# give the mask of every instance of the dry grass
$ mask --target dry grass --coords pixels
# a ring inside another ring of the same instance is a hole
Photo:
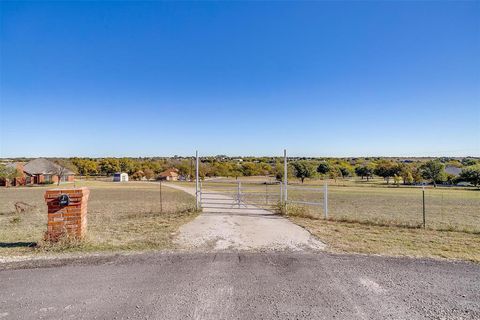
[[[397,256],[429,257],[465,260],[476,262],[480,262],[480,236],[475,234],[460,232],[430,230],[370,225],[355,223],[321,220],[302,217],[288,217],[293,222],[305,228],[328,245],[328,250],[333,252],[354,253],[375,254]]]
[[[329,220],[323,220],[323,206],[299,205],[288,205],[288,216],[293,222],[305,228],[328,244],[330,251],[340,252],[440,258],[457,259],[480,262],[480,192],[472,189],[428,188],[426,192],[426,221],[427,229],[419,228],[422,224],[422,193],[420,188],[408,188],[344,185],[346,186],[329,186]],[[289,199],[304,201],[324,201],[321,189],[315,190],[313,186],[304,186],[289,190]]]
[[[160,206],[160,192],[158,183],[134,183],[82,182],[76,186],[88,186],[91,190],[88,208],[88,231],[87,238],[81,243],[62,242],[54,246],[49,245],[41,241],[46,230],[47,214],[43,196],[46,189],[56,186],[0,189],[0,256],[7,255],[47,251],[83,251],[138,250],[172,248],[172,234],[182,225],[195,217],[195,199],[184,192],[165,187],[162,188],[162,213]],[[34,206],[30,211],[19,214],[15,212],[14,205],[17,201],[22,201]],[[28,245],[34,243],[40,244],[39,248],[32,249]]]
[[[328,198],[329,218],[341,221],[347,220],[372,224],[398,226],[408,226],[413,227],[421,225],[423,220],[422,213],[422,193],[421,188],[373,187],[338,186],[329,186]],[[444,229],[471,232],[480,232],[480,190],[461,190],[445,188],[427,188],[426,193],[426,227],[439,230]],[[310,201],[323,203],[323,193],[321,187],[305,186],[298,189],[294,187],[289,188],[289,200]],[[315,217],[319,218],[323,217],[323,205],[309,206],[301,206],[305,216]]]
[[[386,185],[382,179],[375,179],[368,181],[356,178],[348,180],[329,181],[328,197],[329,218],[339,221],[359,222],[374,225],[383,225],[409,227],[417,227],[423,224],[422,195],[421,187]],[[425,192],[426,214],[426,224],[429,229],[461,231],[473,233],[480,233],[480,190],[474,188],[428,187]],[[240,180],[244,200],[251,203],[263,203],[274,204],[280,200],[280,185],[266,185],[258,182],[265,181],[266,177],[240,177],[237,182],[235,179],[219,178],[201,183],[204,188],[210,191],[229,194],[233,197],[237,194],[237,185]],[[293,215],[315,218],[323,218],[323,181],[315,180],[309,180],[303,185],[296,183],[289,185],[288,194],[289,200],[317,202],[317,205],[288,204],[288,212]]]

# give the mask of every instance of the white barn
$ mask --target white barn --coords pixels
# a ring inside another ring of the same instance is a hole
[[[119,172],[114,174],[113,179],[114,182],[127,182],[129,180],[128,175],[128,174],[123,172]]]

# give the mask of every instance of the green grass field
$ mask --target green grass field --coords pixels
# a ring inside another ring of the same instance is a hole
[[[133,250],[158,249],[172,248],[172,233],[176,231],[180,225],[191,220],[196,216],[194,198],[184,192],[165,187],[162,188],[162,208],[160,204],[160,191],[158,183],[147,183],[77,182],[76,186],[86,186],[90,188],[90,196],[88,206],[88,233],[85,241],[72,247],[59,246],[49,246],[41,242],[46,229],[47,219],[46,205],[43,198],[45,190],[56,186],[16,188],[0,188],[0,256],[36,252],[41,252],[45,250],[78,251]],[[34,207],[23,213],[15,213],[14,204],[19,201],[27,203]],[[28,247],[28,243],[39,243],[42,247],[34,249]],[[72,187],[71,183],[59,187]]]

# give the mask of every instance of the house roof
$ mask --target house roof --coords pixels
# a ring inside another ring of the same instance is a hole
[[[160,177],[176,176],[180,175],[178,173],[179,170],[175,168],[171,168],[164,171],[159,174]]]
[[[56,174],[61,171],[61,166],[49,160],[42,158],[38,158],[31,161],[24,165],[23,171],[31,175],[40,174]],[[74,172],[64,167],[63,175],[70,175],[74,174]]]

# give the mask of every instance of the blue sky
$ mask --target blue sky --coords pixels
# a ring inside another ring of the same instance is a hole
[[[291,155],[320,156],[401,156],[480,155],[480,2],[436,2],[424,1],[372,2],[172,2],[1,2],[0,157],[29,156],[146,156],[191,155],[197,148],[202,154],[255,155],[280,155],[285,147]]]

